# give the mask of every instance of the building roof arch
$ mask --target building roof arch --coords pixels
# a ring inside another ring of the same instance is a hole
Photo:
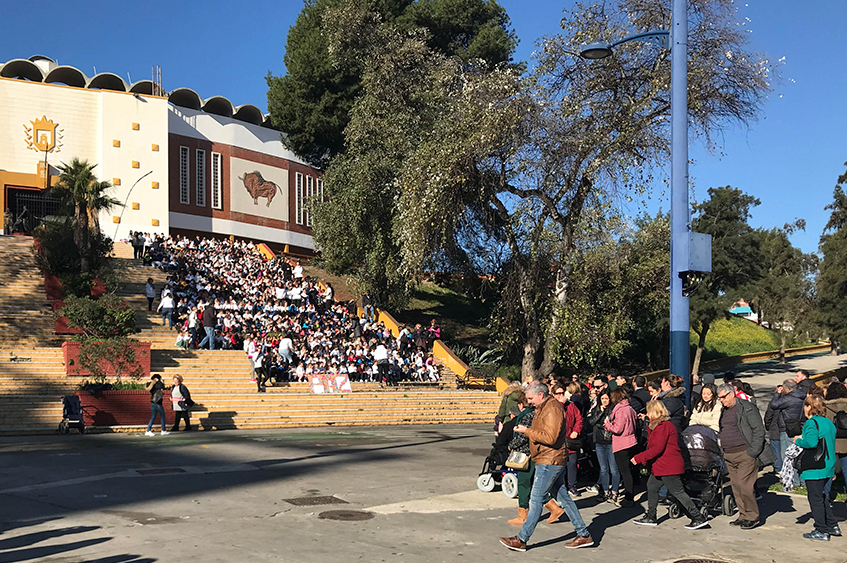
[[[126,82],[116,74],[107,72],[103,72],[98,74],[91,78],[85,88],[92,89],[108,90],[126,92],[128,88]]]
[[[233,117],[238,120],[261,126],[264,120],[264,116],[261,110],[256,106],[252,104],[243,104],[237,107]]]
[[[44,78],[44,83],[60,83],[79,88],[85,88],[89,80],[79,69],[71,66],[55,66]]]
[[[201,111],[202,104],[202,100],[195,90],[188,88],[182,87],[176,89],[169,94],[168,101],[173,105]]]
[[[42,70],[33,62],[27,59],[14,59],[9,61],[0,68],[0,77],[11,78],[21,78],[36,82],[42,82],[44,78]]]
[[[233,105],[229,99],[223,96],[212,96],[204,101],[201,108],[204,112],[222,116],[232,118],[234,113],[234,109]]]
[[[145,79],[134,82],[130,87],[128,91],[135,94],[153,95],[155,84],[152,80],[148,79]]]

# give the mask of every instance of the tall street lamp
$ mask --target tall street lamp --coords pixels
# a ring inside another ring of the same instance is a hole
[[[648,42],[671,50],[671,211],[670,340],[670,372],[685,378],[686,404],[690,403],[691,378],[689,367],[689,335],[690,327],[688,295],[702,272],[711,271],[711,240],[709,236],[691,232],[688,193],[687,52],[688,25],[686,0],[673,0],[672,30],[650,31],[633,35],[612,43],[598,42],[587,45],[581,49],[581,56],[590,59],[599,59],[611,56],[614,46],[633,41]]]

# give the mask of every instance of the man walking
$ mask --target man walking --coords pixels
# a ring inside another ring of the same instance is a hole
[[[208,342],[209,350],[215,350],[215,327],[217,323],[217,313],[212,303],[210,301],[202,310],[202,322],[204,330],[206,334],[205,338],[199,343],[198,348],[202,348],[205,343]]]
[[[739,518],[729,523],[745,530],[753,529],[760,524],[759,508],[756,500],[755,485],[758,474],[758,459],[761,454],[764,465],[768,465],[774,461],[773,451],[765,447],[765,431],[761,413],[750,401],[740,400],[736,397],[734,387],[729,384],[722,384],[716,391],[723,407],[719,422],[721,442],[734,496],[739,510]]]
[[[530,495],[529,510],[526,520],[517,536],[500,538],[499,542],[512,551],[526,551],[526,543],[532,535],[541,515],[545,495],[549,492],[564,510],[573,525],[578,537],[563,546],[570,549],[593,546],[594,543],[576,505],[568,493],[564,480],[564,474],[566,454],[565,413],[561,404],[549,395],[548,387],[542,381],[533,381],[525,390],[527,401],[536,408],[534,421],[531,428],[521,425],[515,427],[514,432],[523,433],[529,438],[531,458],[535,464],[535,475]]]

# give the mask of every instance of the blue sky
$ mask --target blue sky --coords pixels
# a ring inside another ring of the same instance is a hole
[[[694,143],[689,154],[696,163],[690,168],[696,198],[703,199],[709,186],[733,185],[759,198],[762,203],[753,213],[753,226],[774,227],[804,217],[808,229],[792,238],[805,252],[814,251],[829,214],[823,208],[830,200],[837,176],[845,171],[847,108],[844,98],[847,87],[847,34],[843,34],[843,22],[847,20],[847,3],[842,0],[820,0],[811,6],[795,0],[751,0],[737,3],[740,21],[749,18],[751,48],[766,53],[773,62],[785,56],[780,75],[758,121],[747,127],[729,126],[719,140],[721,148],[711,153]],[[0,59],[4,60],[42,54],[82,70],[87,75],[107,70],[134,81],[150,77],[152,64],[162,65],[164,87],[169,91],[182,86],[193,88],[204,98],[222,94],[236,104],[249,103],[266,108],[266,73],[284,74],[283,56],[287,31],[302,7],[300,0],[180,1],[117,2],[100,0],[18,2],[6,15],[0,40]],[[501,0],[521,41],[516,58],[528,61],[539,37],[558,32],[562,10],[573,5],[571,0]],[[670,203],[655,190],[646,210],[667,209]],[[633,205],[628,211],[636,214],[641,208]]]

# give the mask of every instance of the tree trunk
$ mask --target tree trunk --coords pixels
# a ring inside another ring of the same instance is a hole
[[[785,350],[786,336],[783,327],[782,323],[780,323],[780,330],[779,328],[780,337],[779,364],[785,364],[786,362]]]
[[[830,339],[831,344],[830,351],[830,356],[836,356],[838,355],[837,344],[834,339]]]
[[[89,246],[88,242],[89,236],[89,226],[87,209],[85,205],[78,202],[75,205],[74,241],[80,255],[81,262],[80,273],[87,273],[89,270]]]
[[[699,334],[699,339],[692,368],[692,374],[699,374],[699,367],[706,339],[706,336],[710,325],[703,322],[701,330],[698,334]]]

